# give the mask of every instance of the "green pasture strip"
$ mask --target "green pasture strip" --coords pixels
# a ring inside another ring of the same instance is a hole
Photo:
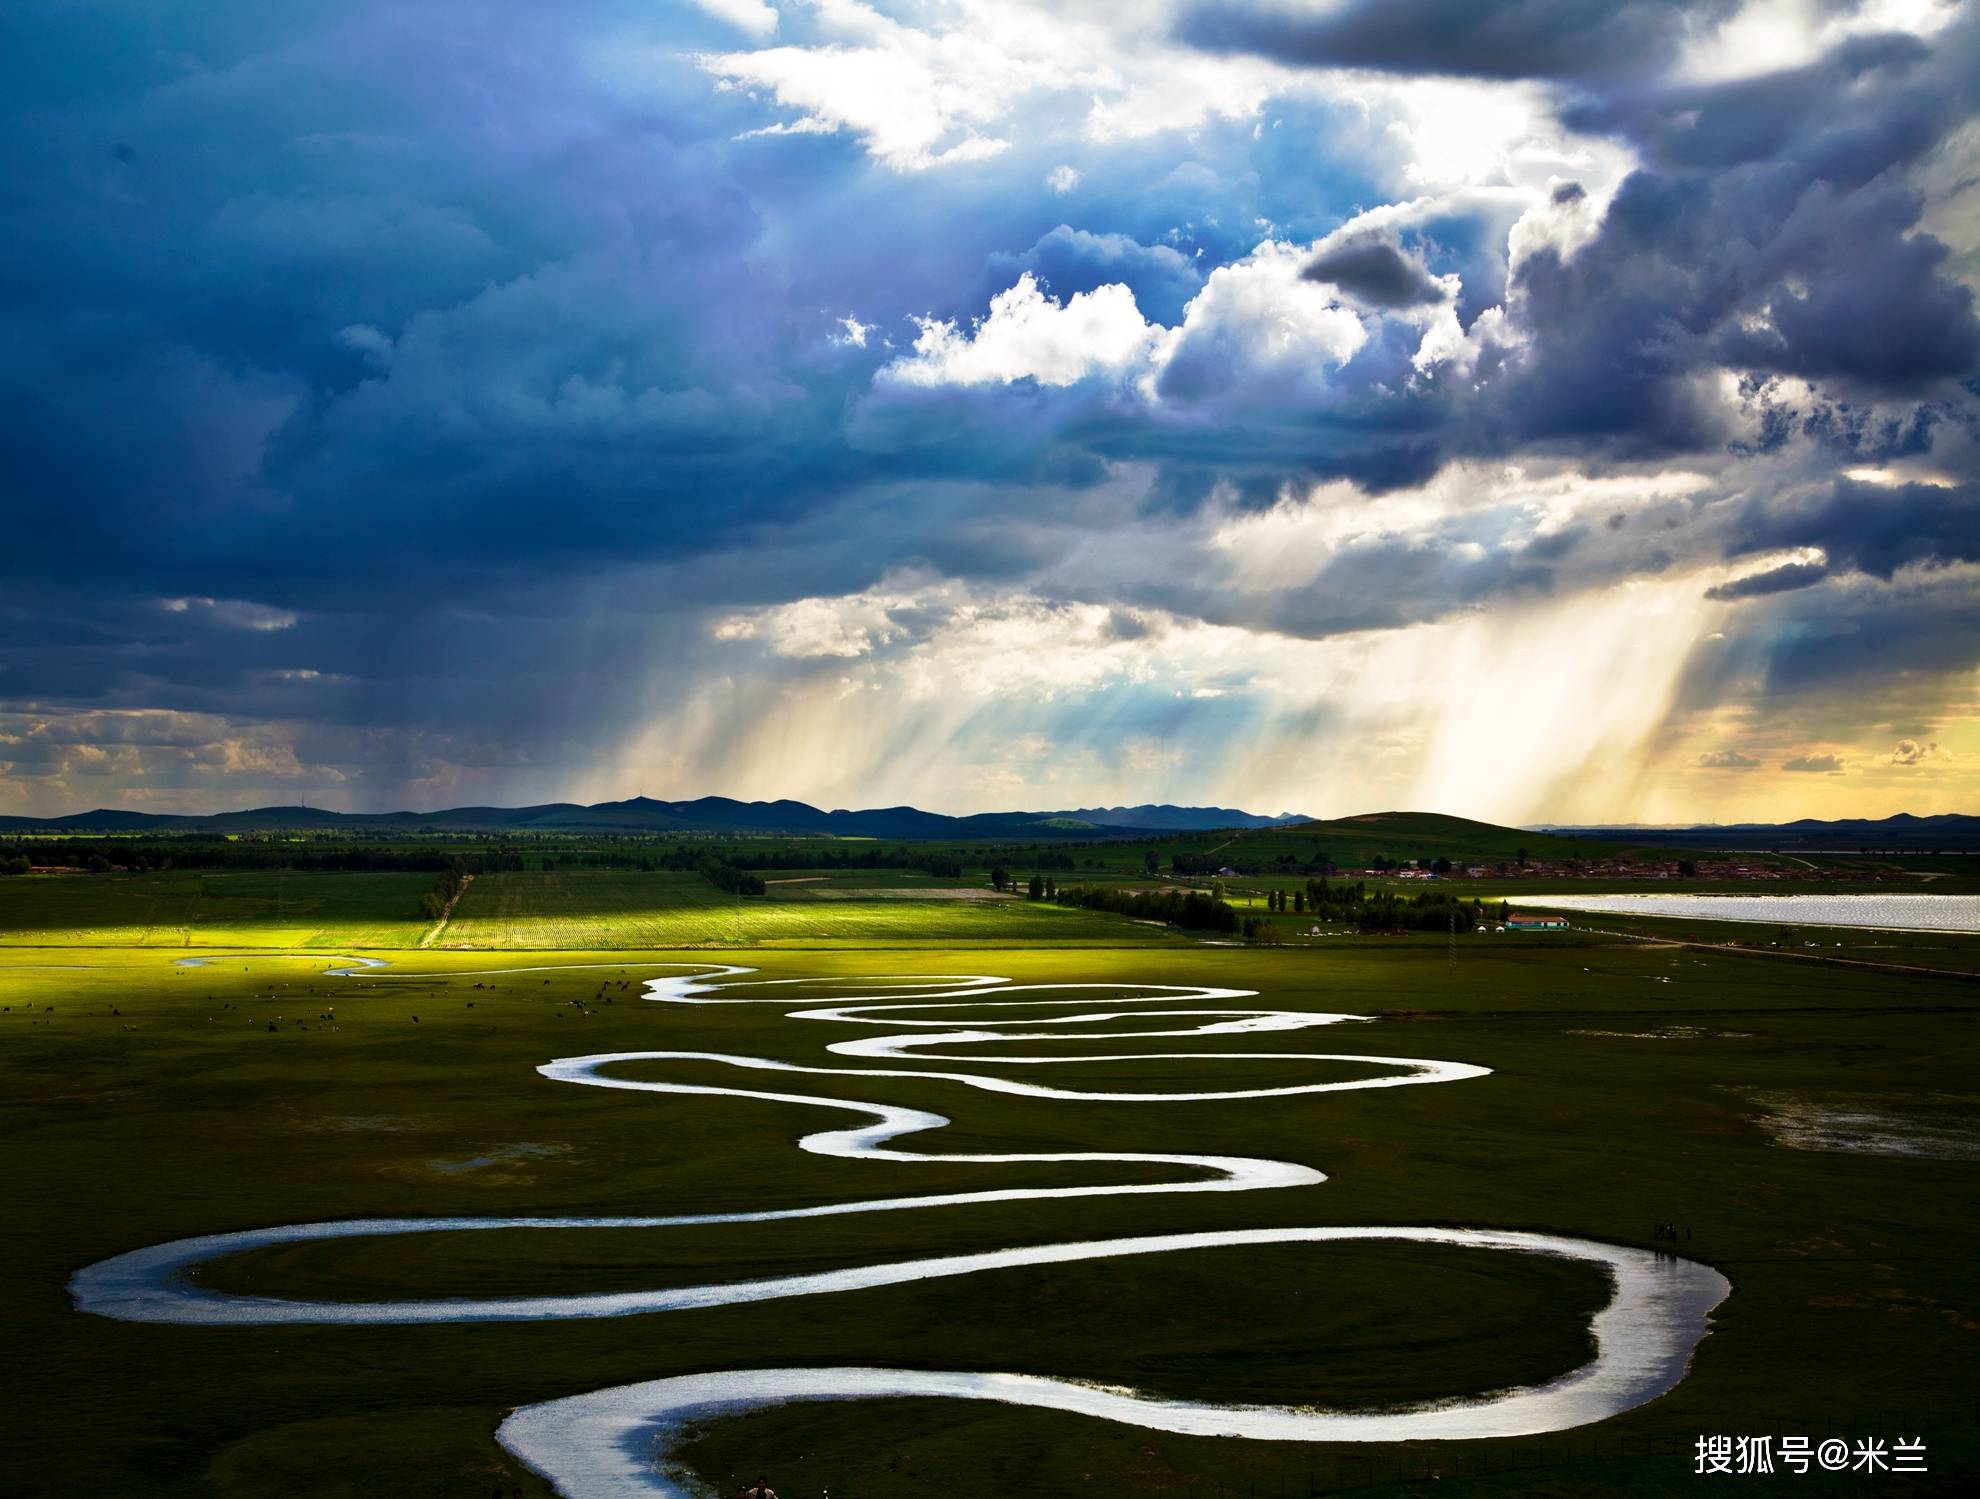
[[[697,946],[822,945],[880,946],[951,941],[997,943],[1117,941],[1138,943],[1177,940],[1160,928],[1105,915],[1012,899],[857,899],[782,892],[793,887],[773,886],[765,896],[734,897],[695,875],[582,871],[490,874],[478,878],[463,898],[439,945],[456,948],[540,949]],[[837,889],[862,888],[847,881]]]
[[[433,884],[433,875],[416,873],[223,872],[167,871],[130,874],[31,875],[0,879],[0,945],[46,945],[281,948],[344,945],[359,947],[414,946],[430,924],[418,915],[419,895]]]

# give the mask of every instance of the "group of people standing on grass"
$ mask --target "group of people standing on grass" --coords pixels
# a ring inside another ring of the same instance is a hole
[[[1670,1223],[1659,1223],[1653,1226],[1653,1239],[1659,1241],[1678,1241],[1680,1237],[1678,1226]],[[1682,1239],[1688,1242],[1692,1237],[1692,1229],[1688,1225],[1683,1228]],[[1670,1252],[1659,1248],[1657,1252],[1662,1255]]]

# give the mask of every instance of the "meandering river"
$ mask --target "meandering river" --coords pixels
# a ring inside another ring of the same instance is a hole
[[[677,1049],[603,1053],[554,1059],[536,1070],[549,1081],[652,1093],[807,1104],[856,1120],[802,1137],[798,1148],[819,1155],[893,1162],[1158,1164],[1175,1168],[1175,1179],[1152,1183],[974,1190],[726,1213],[643,1216],[352,1219],[201,1236],[133,1251],[79,1270],[69,1288],[80,1311],[121,1320],[199,1324],[394,1324],[617,1317],[843,1292],[985,1271],[1246,1245],[1372,1241],[1442,1244],[1590,1261],[1608,1272],[1614,1294],[1591,1322],[1597,1353],[1590,1363],[1548,1383],[1406,1410],[1374,1413],[1174,1400],[1029,1373],[852,1367],[747,1369],[658,1379],[519,1408],[499,1428],[502,1443],[571,1499],[684,1498],[695,1491],[671,1463],[670,1448],[686,1427],[711,1415],[799,1401],[908,1395],[987,1400],[1059,1410],[1167,1432],[1310,1441],[1386,1441],[1524,1436],[1581,1426],[1638,1406],[1675,1386],[1730,1285],[1709,1267],[1631,1247],[1514,1230],[1366,1226],[1286,1227],[1080,1240],[769,1278],[617,1293],[336,1302],[216,1293],[190,1283],[183,1272],[219,1257],[277,1244],[434,1231],[653,1228],[961,1207],[1014,1200],[1275,1190],[1324,1182],[1312,1166],[1267,1158],[1126,1151],[968,1154],[915,1151],[899,1143],[950,1123],[933,1111],[805,1093],[626,1077],[630,1064],[714,1063],[774,1078],[927,1078],[1018,1097],[1160,1106],[1472,1081],[1490,1072],[1470,1063],[1355,1053],[1134,1050],[1095,1054],[1089,1043],[1277,1033],[1352,1024],[1363,1017],[1255,1006],[1256,991],[1201,986],[1013,983],[993,976],[907,975],[881,980],[750,980],[751,969],[722,965],[663,965],[686,969],[645,981],[646,998],[668,1005],[778,1004],[792,1020],[875,1028],[886,1033],[827,1044],[833,1056],[914,1066],[811,1066],[737,1054]],[[1178,1058],[1287,1058],[1385,1068],[1374,1076],[1257,1088],[1194,1092],[1090,1091],[926,1064],[965,1062],[1024,1067]],[[1037,1042],[1061,1051],[973,1059],[967,1047]]]

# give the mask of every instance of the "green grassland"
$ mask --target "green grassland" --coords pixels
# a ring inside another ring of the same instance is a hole
[[[431,924],[418,917],[418,899],[434,877],[415,873],[322,874],[278,871],[34,875],[0,879],[0,944],[185,947],[243,946],[282,948],[415,946]]]
[[[807,1156],[792,1142],[830,1116],[797,1104],[644,1095],[551,1084],[533,1070],[554,1055],[665,1046],[823,1063],[837,1029],[783,1019],[783,1006],[659,1007],[637,998],[637,978],[658,960],[748,962],[766,978],[968,971],[1034,982],[1204,983],[1261,989],[1273,1006],[1370,1014],[1373,1023],[1287,1039],[1276,1048],[1452,1058],[1493,1067],[1491,1078],[1435,1087],[1167,1106],[1012,1099],[933,1080],[809,1080],[795,1088],[932,1109],[954,1120],[926,1149],[1213,1151],[1301,1160],[1330,1180],[1290,1192],[1043,1202],[694,1230],[404,1236],[268,1250],[211,1266],[204,1283],[268,1294],[368,1298],[647,1286],[730,1279],[1012,1244],[1199,1228],[1321,1223],[1478,1224],[1645,1244],[1659,1219],[1692,1226],[1685,1252],[1720,1267],[1736,1286],[1686,1380],[1667,1397],[1594,1428],[1545,1440],[1366,1448],[1172,1437],[1023,1409],[927,1401],[837,1402],[711,1422],[687,1456],[722,1493],[765,1471],[787,1499],[1148,1493],[1224,1499],[1347,1488],[1378,1494],[1690,1494],[1697,1433],[1926,1434],[1932,1474],[1858,1481],[1780,1476],[1759,1483],[1836,1492],[1967,1493],[1980,1468],[1971,1392],[1980,1373],[1980,1246],[1975,1237],[1980,990],[1962,977],[1891,973],[1579,933],[1512,943],[1377,938],[1316,948],[936,946],[914,951],[400,953],[388,979],[329,976],[330,960],[270,955],[185,967],[147,945],[0,948],[0,1112],[11,1229],[0,1284],[12,1344],[0,1490],[34,1496],[473,1496],[546,1493],[491,1438],[510,1406],[690,1369],[835,1362],[1046,1372],[1218,1400],[1378,1406],[1472,1393],[1564,1373],[1587,1356],[1586,1315],[1604,1291],[1586,1267],[1476,1251],[1349,1245],[1230,1250],[1008,1272],[776,1303],[607,1321],[388,1328],[183,1328],[102,1321],[73,1313],[62,1287],[78,1266],[162,1238],[357,1215],[693,1212],[999,1186],[1129,1180],[1135,1167],[898,1165]],[[1053,1069],[1073,1087],[1251,1086],[1332,1065],[1209,1059]],[[537,886],[524,903],[456,915],[507,941],[538,930],[573,940],[610,885]],[[1934,1144],[1908,1155],[1786,1144],[1796,1111],[1879,1118]],[[728,913],[700,896],[599,918],[614,933],[654,911]],[[1274,1050],[1272,1037],[1193,1038],[1189,1051]],[[104,908],[99,931],[149,933],[163,925]],[[710,1064],[673,1064],[667,1077],[733,1081]],[[1006,902],[975,909],[1084,918]],[[821,921],[865,902],[817,900]]]
[[[1007,944],[1167,941],[1162,929],[1112,916],[971,891],[986,898],[900,899],[901,890],[931,883],[925,876],[911,882],[890,871],[859,871],[820,880],[774,884],[762,898],[729,896],[694,874],[578,872],[487,874],[471,885],[438,942],[445,947],[521,949],[800,945],[890,946],[906,942],[955,941]],[[860,891],[887,892],[862,899]]]
[[[780,873],[766,896],[735,898],[693,874],[579,870],[488,873],[474,879],[445,927],[418,916],[418,901],[434,876],[408,873],[198,872],[33,875],[0,880],[0,946],[139,946],[189,949],[244,948],[271,950],[416,948],[424,939],[439,947],[525,949],[794,945],[879,947],[922,942],[1141,944],[1178,940],[1161,928],[1115,916],[992,895],[978,880],[964,898],[907,898],[908,892],[963,889],[961,882],[890,870]]]
[[[1534,860],[1605,858],[1632,851],[1654,852],[1654,841],[1626,844],[1539,833],[1438,814],[1393,812],[1298,824],[1289,827],[1178,835],[1120,847],[1138,863],[1152,846],[1165,866],[1173,853],[1225,853],[1234,861],[1268,864],[1284,854],[1302,862],[1316,862],[1316,852],[1344,868],[1365,866],[1378,856],[1401,860],[1448,858],[1454,862],[1515,860],[1523,849]]]

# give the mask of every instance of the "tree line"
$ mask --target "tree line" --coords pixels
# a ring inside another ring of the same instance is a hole
[[[1111,913],[1187,929],[1229,933],[1239,933],[1243,924],[1236,910],[1225,901],[1196,890],[1129,891],[1115,887],[1080,885],[1056,890],[1052,898],[1059,904]]]
[[[1334,860],[1323,851],[1316,849],[1310,858],[1303,861],[1293,854],[1279,854],[1268,864],[1256,859],[1248,859],[1234,850],[1226,852],[1179,852],[1171,855],[1170,862],[1173,873],[1183,876],[1213,875],[1227,868],[1238,874],[1332,874],[1337,868]],[[1159,857],[1151,850],[1144,857],[1149,874],[1158,873]]]
[[[960,878],[964,867],[956,855],[902,848],[863,848],[842,850],[828,847],[798,846],[763,849],[728,846],[711,849],[705,845],[678,844],[645,856],[640,867],[679,872],[698,872],[709,860],[738,870],[761,871],[789,870],[912,869],[940,878]]]
[[[1445,890],[1431,889],[1404,896],[1390,889],[1370,890],[1364,881],[1332,883],[1323,877],[1306,881],[1304,889],[1270,891],[1267,908],[1279,914],[1310,915],[1323,923],[1353,926],[1363,931],[1450,930],[1454,921],[1470,931],[1476,924],[1505,920],[1511,912],[1503,900],[1494,911],[1478,898],[1467,901]]]
[[[64,839],[59,842],[39,840],[0,847],[0,866],[18,865],[18,872],[26,872],[35,862],[58,863],[92,872],[193,870],[224,871],[286,870],[328,872],[444,872],[457,866],[476,872],[523,869],[524,855],[510,848],[463,853],[434,848],[394,848],[363,845],[319,848],[225,841],[98,839]]]
[[[760,896],[766,893],[767,885],[761,875],[711,857],[705,857],[695,871],[717,888],[731,894]]]
[[[457,861],[441,875],[435,884],[422,893],[419,902],[419,912],[426,920],[436,921],[446,914],[449,907],[465,889],[470,873],[465,864]]]

